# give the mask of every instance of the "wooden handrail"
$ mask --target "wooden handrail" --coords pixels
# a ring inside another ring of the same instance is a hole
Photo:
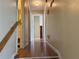
[[[15,23],[11,28],[4,38],[3,39],[0,44],[0,53],[2,50],[5,46],[12,35],[17,27],[18,23],[19,22],[15,22]]]

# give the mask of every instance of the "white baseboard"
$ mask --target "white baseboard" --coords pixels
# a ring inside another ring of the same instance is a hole
[[[49,46],[58,54],[59,59],[62,59],[60,52],[53,46],[47,41],[46,41]]]
[[[19,59],[51,59],[51,58],[58,58],[58,56],[46,56],[46,57],[27,57],[27,58],[19,58]],[[18,58],[17,59],[18,59]]]
[[[25,45],[24,46],[24,47],[28,46],[29,43],[27,41]]]

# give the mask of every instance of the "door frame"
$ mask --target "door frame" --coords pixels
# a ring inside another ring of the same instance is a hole
[[[45,43],[46,42],[46,39],[45,38],[46,36],[45,36],[45,20],[44,20],[44,14],[37,14],[37,13],[34,13],[34,14],[31,13],[30,15],[31,17],[30,17],[30,36],[31,38],[30,39],[33,42],[34,39],[33,38],[34,38],[34,33],[31,32],[34,32],[34,29],[32,29],[32,26],[34,26],[34,16],[40,16],[41,19],[43,20],[43,30],[42,33],[43,33],[43,38]],[[33,39],[33,40],[32,40]]]

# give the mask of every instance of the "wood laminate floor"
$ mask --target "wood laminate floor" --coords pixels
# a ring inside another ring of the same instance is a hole
[[[24,48],[20,49],[15,57],[15,59],[18,58],[20,58],[29,59],[27,58],[32,59],[30,58],[35,59],[59,59],[57,53],[46,43],[37,41],[35,42],[30,44]]]

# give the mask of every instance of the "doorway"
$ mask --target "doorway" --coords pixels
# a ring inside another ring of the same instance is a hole
[[[32,43],[34,41],[43,41],[43,15],[41,14],[31,14],[30,27],[31,31],[30,29],[31,37],[31,39]]]
[[[38,16],[34,16],[34,38],[35,42],[36,40],[40,40],[40,17]]]

